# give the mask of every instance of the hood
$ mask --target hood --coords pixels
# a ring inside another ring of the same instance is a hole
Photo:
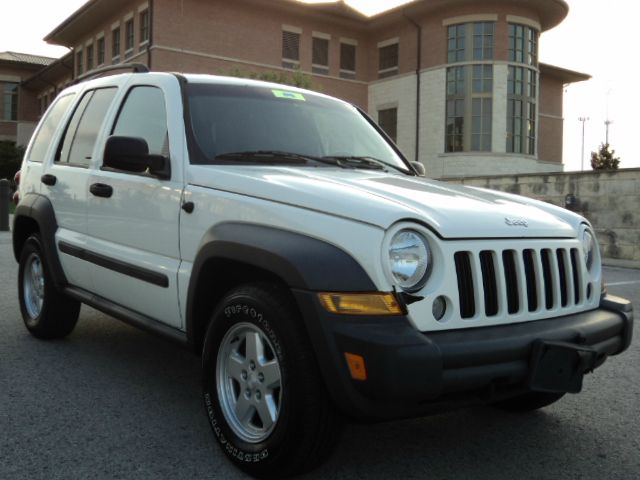
[[[414,220],[427,224],[443,238],[541,238],[545,237],[562,238],[575,237],[582,218],[564,209],[523,197],[483,189],[452,185],[428,179],[368,170],[356,170],[322,167],[318,168],[245,166],[202,166],[191,165],[187,176],[190,184],[264,199],[371,224],[386,229],[400,220]]]

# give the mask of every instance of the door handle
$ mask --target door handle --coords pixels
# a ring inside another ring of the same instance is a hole
[[[100,183],[95,183],[90,186],[90,191],[94,196],[106,198],[110,198],[113,193],[113,188],[109,185],[104,184]]]
[[[55,185],[57,181],[57,177],[54,175],[49,174],[45,174],[41,176],[41,182],[49,186],[53,186]]]

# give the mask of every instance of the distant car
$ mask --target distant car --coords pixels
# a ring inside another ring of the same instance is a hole
[[[287,86],[211,76],[158,73],[129,73],[82,82],[63,91],[44,115],[30,143],[23,162],[13,232],[14,257],[19,261],[19,304],[27,329],[38,338],[60,338],[73,331],[82,302],[136,326],[187,344],[202,355],[204,404],[216,439],[229,458],[243,470],[257,477],[276,477],[305,472],[325,460],[337,441],[344,419],[373,421],[416,416],[486,402],[517,412],[541,408],[582,387],[583,376],[630,345],[633,319],[631,304],[604,292],[600,255],[593,229],[586,219],[567,210],[522,197],[474,188],[457,187],[422,178],[423,168],[406,160],[385,134],[359,109],[337,99]]]

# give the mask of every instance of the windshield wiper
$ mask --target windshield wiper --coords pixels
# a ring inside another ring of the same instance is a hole
[[[301,164],[305,164],[311,161],[317,161],[315,158],[290,152],[271,150],[260,150],[256,151],[233,152],[216,155],[215,160],[240,162],[247,161],[258,163],[278,163]]]
[[[325,159],[334,159],[344,166],[350,166],[353,168],[367,168],[371,169],[382,170],[386,167],[392,168],[406,174],[411,172],[398,166],[377,158],[369,156],[347,156],[333,155],[331,156],[322,157]]]

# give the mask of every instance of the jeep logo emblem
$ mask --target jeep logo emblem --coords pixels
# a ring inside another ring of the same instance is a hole
[[[524,219],[514,219],[506,217],[505,218],[505,223],[509,226],[521,226],[527,228],[528,226],[528,222]]]

